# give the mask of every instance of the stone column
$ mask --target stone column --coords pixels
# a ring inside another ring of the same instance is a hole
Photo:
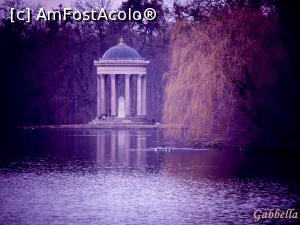
[[[105,86],[105,75],[100,75],[101,85],[101,101],[100,99],[101,105],[101,112],[102,114],[106,114],[106,98],[105,93],[106,95]]]
[[[111,116],[115,116],[117,115],[116,106],[116,75],[114,74],[109,75],[111,76]]]
[[[130,74],[126,74],[125,77],[125,115],[126,117],[130,117],[131,115],[131,106],[130,102],[131,104],[130,95],[130,76],[131,76]]]
[[[102,75],[97,74],[97,117],[99,118],[101,115],[102,110],[101,103],[101,96],[100,98],[101,92],[101,80],[100,76]]]
[[[137,116],[142,116],[142,76],[140,73],[137,77]]]
[[[146,75],[144,75],[142,79],[142,115],[145,116],[146,116],[147,104],[146,99],[147,101],[146,82]]]

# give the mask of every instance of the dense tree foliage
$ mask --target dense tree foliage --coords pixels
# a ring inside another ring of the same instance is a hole
[[[197,11],[196,15],[201,15],[201,20],[190,11],[196,8],[189,4],[182,6],[176,5],[177,10],[183,8],[178,14],[178,19],[171,32],[170,49],[171,57],[170,70],[165,76],[167,83],[165,91],[165,102],[163,112],[163,123],[168,124],[175,124],[186,127],[186,137],[197,140],[206,139],[214,140],[214,143],[225,143],[231,146],[260,148],[294,148],[299,146],[299,137],[297,133],[300,123],[297,115],[299,111],[299,104],[292,100],[299,98],[298,88],[299,84],[298,75],[295,71],[296,63],[289,60],[297,58],[298,53],[289,51],[287,46],[291,45],[299,49],[296,39],[290,42],[284,40],[286,25],[281,19],[287,18],[281,14],[280,2],[272,5],[268,2],[232,2],[228,5],[223,4],[222,7],[204,7],[201,12]],[[167,134],[175,137],[182,134],[178,129],[168,129]],[[208,1],[193,1],[199,3],[198,8],[205,2],[212,3]],[[294,26],[294,36],[298,34]],[[290,19],[289,23],[296,23]]]
[[[277,107],[273,94],[275,83],[287,62],[283,51],[275,18],[264,16],[258,13],[246,10],[237,10],[223,15],[226,19],[212,14],[206,23],[192,23],[178,22],[172,31],[171,42],[171,61],[170,70],[167,75],[166,97],[164,111],[164,124],[177,124],[187,127],[187,135],[192,138],[211,137],[237,143],[242,145],[251,140],[253,136],[259,134],[261,128],[268,127],[269,123],[275,123],[274,118]]]

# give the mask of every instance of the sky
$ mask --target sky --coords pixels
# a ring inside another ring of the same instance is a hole
[[[74,0],[50,0],[52,1],[46,0],[30,0],[33,2],[40,2],[44,7],[44,5],[50,8],[53,7],[55,7],[59,5],[60,4],[61,4],[65,7],[70,7],[73,1]]]

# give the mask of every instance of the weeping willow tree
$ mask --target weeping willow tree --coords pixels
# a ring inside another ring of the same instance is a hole
[[[170,69],[165,75],[165,90],[163,114],[163,123],[167,125],[186,127],[186,137],[196,140],[206,139],[217,140],[231,145],[242,146],[256,145],[260,136],[273,128],[271,124],[276,123],[275,113],[278,108],[274,92],[277,79],[285,69],[286,59],[280,39],[280,34],[276,16],[265,15],[260,12],[247,9],[241,9],[223,13],[213,14],[204,22],[177,21],[171,33],[170,56]],[[174,137],[181,135],[181,131],[174,129],[166,129],[167,135]]]

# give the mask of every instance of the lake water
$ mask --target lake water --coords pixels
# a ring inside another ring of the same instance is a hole
[[[160,130],[42,130],[20,130],[10,136],[10,144],[1,149],[0,172],[0,224],[166,224],[170,225],[181,224],[255,224],[253,214],[255,210],[281,209],[285,210],[291,208],[299,210],[300,190],[298,170],[300,161],[298,156],[291,156],[284,154],[257,153],[255,154],[244,151],[226,151],[201,148],[188,141],[167,139]],[[260,220],[262,221],[282,224],[299,222],[299,219]]]

